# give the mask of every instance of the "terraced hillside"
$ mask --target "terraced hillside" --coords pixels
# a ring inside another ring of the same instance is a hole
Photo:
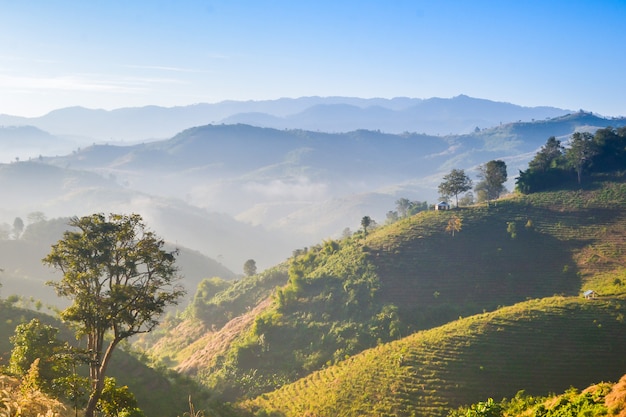
[[[590,359],[577,349],[594,328],[586,318],[581,329],[576,330],[577,316],[593,306],[603,327],[608,320],[620,339],[623,334],[622,300],[626,291],[626,184],[623,177],[597,177],[583,188],[507,198],[491,205],[441,212],[426,212],[342,241],[329,241],[299,253],[290,260],[287,284],[279,287],[261,310],[247,309],[245,323],[237,332],[223,331],[221,322],[203,324],[208,331],[199,338],[178,339],[179,352],[171,366],[181,365],[220,396],[230,401],[256,397],[254,408],[263,404],[263,393],[270,400],[276,388],[295,389],[301,403],[321,401],[327,409],[344,407],[336,402],[358,404],[339,379],[324,380],[329,399],[321,392],[304,390],[303,385],[316,370],[349,367],[358,353],[374,348],[371,361],[380,363],[380,373],[391,372],[386,357],[404,356],[419,331],[429,330],[432,339],[439,325],[451,332],[464,328],[454,322],[460,318],[491,312],[496,316],[484,326],[497,329],[484,335],[468,337],[474,330],[436,340],[426,348],[410,350],[417,357],[432,358],[433,368],[417,365],[437,377],[433,380],[400,370],[402,377],[368,382],[368,370],[342,370],[364,393],[382,389],[392,406],[412,410],[420,404],[435,409],[448,407],[522,389],[547,388],[553,391],[579,382],[577,376],[604,378],[605,365],[593,365],[597,373],[584,371],[578,362]],[[496,368],[486,365],[489,355],[477,349],[480,361],[474,362],[468,351],[436,353],[447,344],[490,348],[493,338],[502,337]],[[576,364],[561,375],[549,368],[553,378],[544,378],[541,370],[527,365],[551,363],[553,353]],[[601,296],[601,302],[583,304],[582,293],[590,288]],[[456,371],[464,369],[462,364],[483,370],[457,380]],[[458,218],[462,226],[453,234],[446,230],[450,220]],[[518,357],[503,354],[510,346],[523,347]],[[589,347],[591,353],[612,341],[603,334],[600,344]],[[436,396],[422,395],[409,386],[415,383]],[[220,306],[224,294],[217,294],[209,306]],[[254,286],[245,286],[238,298],[247,299],[245,291],[255,292]],[[516,314],[528,310],[537,311],[529,318],[520,313],[520,325]],[[516,372],[520,369],[535,369],[528,377]],[[558,335],[562,327],[575,333]],[[271,400],[269,408],[283,409]],[[220,317],[228,317],[228,311],[220,309]],[[611,357],[611,362],[622,364],[621,359]],[[201,355],[191,351],[201,345]],[[394,392],[408,394],[394,399]],[[452,388],[463,387],[461,395]],[[537,378],[546,385],[532,383]],[[565,306],[552,309],[552,303]]]
[[[243,407],[250,412],[276,412],[281,416],[445,416],[450,408],[478,401],[491,396],[498,398],[514,396],[520,388],[533,395],[564,391],[570,386],[584,387],[594,382],[605,380],[617,381],[626,369],[626,356],[623,349],[626,344],[626,299],[587,300],[576,297],[552,297],[541,300],[532,300],[492,312],[461,319],[435,329],[419,332],[403,339],[368,350],[337,365],[315,373],[283,388],[243,403]]]

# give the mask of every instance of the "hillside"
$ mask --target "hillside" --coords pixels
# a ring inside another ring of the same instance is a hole
[[[135,395],[141,409],[145,411],[145,415],[154,415],[174,417],[180,415],[187,409],[189,395],[192,395],[197,405],[209,408],[209,394],[195,383],[175,373],[160,369],[153,368],[122,349],[118,349],[113,356],[108,376],[114,376],[120,385],[128,385],[130,389]],[[77,343],[74,334],[65,326],[51,316],[30,310],[12,307],[8,302],[0,299],[0,334],[4,337],[0,337],[0,365],[7,365],[12,347],[9,341],[9,336],[13,335],[16,326],[29,321],[35,317],[48,324],[60,329],[60,338],[73,345]]]
[[[69,218],[57,218],[48,220],[41,220],[28,224],[23,233],[18,239],[0,238],[0,266],[2,270],[0,277],[0,295],[6,297],[15,295],[28,299],[39,301],[48,306],[61,306],[67,301],[58,297],[52,287],[45,285],[46,281],[57,279],[58,275],[56,271],[44,265],[41,261],[51,250],[51,246],[63,237],[63,233],[68,229]],[[215,260],[209,258],[197,251],[171,243],[167,245],[167,250],[179,249],[177,264],[180,274],[184,277],[182,283],[188,293],[181,301],[183,308],[189,303],[197,286],[204,278],[215,277],[231,280],[236,278],[236,274]]]
[[[226,213],[241,222],[267,229],[282,249],[262,264],[270,266],[286,259],[285,250],[308,245],[339,234],[345,227],[357,228],[361,217],[367,214],[380,223],[399,197],[432,203],[438,198],[437,184],[452,168],[463,169],[474,178],[480,164],[493,159],[505,159],[509,173],[508,189],[513,189],[515,173],[526,167],[533,153],[552,135],[566,141],[575,130],[594,130],[600,127],[625,125],[625,119],[605,119],[589,113],[580,112],[547,120],[522,121],[475,129],[468,133],[441,136],[407,132],[396,134],[360,129],[348,132],[332,133],[313,130],[264,128],[242,124],[226,125],[213,124],[189,128],[168,139],[130,146],[96,145],[62,157],[44,158],[45,163],[99,173],[130,189],[169,199],[173,198],[210,212]],[[281,238],[288,239],[288,244],[282,243]]]
[[[623,313],[626,303],[624,299],[590,301],[578,298],[551,297],[546,299],[528,301],[492,312],[470,317],[430,330],[417,333],[401,340],[366,351],[337,365],[315,373],[283,388],[243,403],[245,409],[253,410],[278,411],[280,416],[370,416],[393,415],[445,416],[450,408],[479,401],[490,396],[494,398],[513,397],[521,388],[531,395],[545,395],[551,392],[561,392],[571,386],[586,386],[597,381],[618,381],[626,368],[623,346],[626,341],[626,324]]]
[[[552,135],[565,141],[574,130],[592,130],[606,125],[623,126],[625,119],[604,119],[590,113],[576,113],[552,119],[500,124],[491,128],[476,129],[465,135],[437,136],[413,133],[391,134],[373,130],[359,130],[341,133],[263,128],[246,125],[205,125],[187,129],[166,140],[132,145],[92,145],[63,156],[37,158],[31,161],[0,165],[0,184],[5,204],[0,208],[0,225],[10,225],[17,216],[24,218],[29,212],[42,212],[50,218],[86,215],[96,212],[131,212],[141,214],[150,226],[167,240],[198,251],[217,260],[236,273],[247,259],[255,259],[261,269],[283,262],[294,248],[312,245],[330,237],[337,238],[345,228],[358,229],[360,218],[366,214],[381,224],[399,197],[432,203],[438,198],[437,186],[442,177],[453,168],[464,169],[471,178],[476,175],[477,166],[492,159],[506,160],[509,175],[508,188],[513,189],[515,172],[525,168],[533,153]],[[7,137],[5,144],[18,142]]]
[[[492,323],[490,331],[477,337],[475,346],[491,346],[491,338],[501,337],[502,377],[511,381],[496,384],[506,390],[545,388],[530,382],[539,370],[535,368],[529,375],[507,373],[507,366],[528,367],[533,355],[506,363],[507,339],[520,346],[520,356],[529,349],[541,365],[554,360],[564,366],[556,356],[565,355],[573,365],[568,371],[542,380],[554,390],[579,380],[582,385],[595,382],[584,378],[617,378],[621,375],[603,376],[607,369],[604,356],[593,366],[599,373],[575,371],[589,357],[576,341],[599,323],[613,330],[584,342],[593,356],[601,346],[615,346],[607,352],[616,373],[624,370],[619,348],[610,339],[614,337],[623,343],[623,302],[626,271],[622,256],[626,247],[626,184],[622,176],[612,178],[598,177],[582,190],[549,192],[503,199],[490,207],[480,206],[447,212],[426,212],[377,229],[365,236],[361,233],[343,241],[327,241],[318,246],[298,251],[290,261],[289,282],[275,293],[272,303],[244,328],[227,344],[219,345],[221,324],[204,336],[203,351],[212,355],[196,355],[188,348],[171,366],[193,360],[194,368],[182,367],[230,400],[244,396],[253,397],[302,378],[319,369],[350,366],[341,361],[369,348],[397,350],[395,346],[411,346],[420,334],[440,334],[436,326],[446,325],[452,340],[464,347],[465,335],[476,331],[462,328],[468,323]],[[464,402],[500,395],[476,373],[477,385],[463,390],[477,398],[462,397]],[[458,352],[462,359],[443,359],[434,363],[470,363],[471,354],[490,356],[480,350]],[[453,215],[462,219],[462,229],[453,236],[444,229]],[[601,301],[582,300],[581,293],[591,288],[603,297]],[[457,386],[455,372],[442,370],[447,376],[442,385]],[[323,398],[322,392],[301,392],[300,398]],[[338,383],[330,398],[342,397],[345,387]],[[448,398],[434,401],[449,407],[462,402]],[[422,379],[423,389],[438,392],[442,390]],[[428,349],[451,343],[439,337]],[[577,347],[568,352],[559,339]],[[476,318],[454,322],[460,317],[482,314]],[[538,340],[532,349],[523,340]],[[574,324],[582,318],[585,325],[578,329]],[[528,310],[533,312],[528,318],[519,313]],[[415,357],[426,354],[415,347]],[[571,333],[555,334],[560,328]],[[451,353],[431,353],[447,357]],[[346,370],[351,375],[362,371]]]

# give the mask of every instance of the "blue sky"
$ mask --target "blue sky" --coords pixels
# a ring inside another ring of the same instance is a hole
[[[148,105],[172,106],[228,100],[259,100],[301,96],[406,97],[452,97],[460,94],[529,106],[548,105],[574,110],[582,109],[610,116],[626,115],[626,1],[442,0],[435,1],[369,0],[202,1],[0,0],[0,113],[35,117],[57,108],[79,106],[108,109]]]

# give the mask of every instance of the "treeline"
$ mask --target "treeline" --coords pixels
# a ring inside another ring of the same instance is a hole
[[[566,147],[552,135],[529,163],[528,169],[521,171],[516,179],[516,189],[520,192],[526,194],[542,191],[565,185],[576,180],[578,184],[582,184],[583,178],[587,175],[595,173],[606,173],[620,171],[626,169],[626,126],[615,129],[610,127],[597,130],[594,134],[587,132],[575,132],[571,137]]]

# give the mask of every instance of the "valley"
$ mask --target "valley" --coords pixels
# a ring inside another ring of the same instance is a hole
[[[547,120],[510,123],[459,135],[394,134],[365,130],[337,133],[268,128],[240,124],[192,126],[169,139],[131,145],[95,144],[63,156],[50,156],[0,165],[0,180],[8,203],[2,207],[4,237],[0,242],[2,335],[35,316],[63,329],[63,339],[71,340],[71,332],[51,316],[60,305],[45,282],[58,277],[40,263],[67,227],[68,218],[95,212],[139,212],[151,229],[167,240],[168,250],[180,249],[178,262],[187,294],[177,309],[170,309],[153,332],[139,335],[123,346],[110,373],[130,388],[147,414],[180,415],[192,395],[195,406],[213,416],[442,416],[488,399],[514,398],[520,390],[535,397],[605,382],[617,383],[626,372],[623,351],[626,335],[624,316],[626,289],[626,183],[623,166],[623,119],[605,119],[583,112]],[[509,171],[508,193],[492,201],[470,201],[450,210],[434,211],[438,182],[454,166],[476,177],[483,162],[502,157]],[[550,135],[567,142],[572,132],[597,132],[597,163],[584,166],[581,184],[563,155],[544,171],[531,169]],[[540,192],[514,192],[517,171],[532,178],[551,178]],[[424,211],[387,216],[401,197],[426,202]],[[0,344],[0,358],[5,365],[12,349],[6,337]],[[259,271],[240,273],[246,259],[259,264]],[[589,300],[582,295],[589,289],[597,296]],[[14,217],[27,219],[22,229]],[[375,220],[364,227],[364,215]],[[154,393],[168,391],[157,400]]]

